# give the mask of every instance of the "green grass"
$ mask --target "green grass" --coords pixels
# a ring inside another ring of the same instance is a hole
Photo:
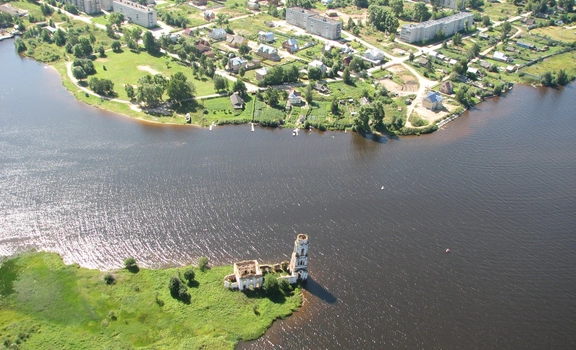
[[[82,268],[75,265],[64,265],[59,255],[48,253],[31,253],[4,262],[1,267],[0,290],[2,297],[0,305],[0,337],[9,344],[19,343],[19,349],[53,349],[57,348],[76,349],[129,348],[140,347],[144,348],[221,349],[232,349],[238,341],[254,339],[262,335],[275,319],[286,317],[299,307],[301,300],[300,289],[296,289],[293,295],[278,294],[271,299],[258,292],[246,293],[226,290],[222,284],[223,277],[232,271],[232,266],[214,267],[203,273],[196,268],[196,284],[188,288],[191,298],[190,305],[171,298],[167,285],[170,278],[179,274],[185,268],[175,268],[159,270],[140,269],[136,274],[122,270],[112,271],[117,283],[108,286],[103,280],[104,272]],[[11,290],[4,287],[8,283],[12,285]]]
[[[199,96],[214,94],[215,92],[212,79],[204,77],[197,79],[193,77],[191,68],[174,62],[171,57],[166,56],[154,57],[143,51],[138,54],[124,48],[123,52],[117,53],[110,51],[106,52],[107,57],[103,58],[99,58],[94,62],[97,72],[96,77],[113,80],[119,99],[128,100],[128,98],[123,87],[126,84],[136,85],[139,78],[150,73],[142,67],[148,67],[153,72],[157,72],[167,77],[169,77],[177,72],[182,72],[196,88],[196,95]]]
[[[576,29],[566,29],[561,27],[549,26],[551,27],[540,28],[531,30],[531,33],[550,38],[551,39],[566,42],[572,42],[576,41]]]
[[[524,68],[520,71],[536,75],[540,75],[547,71],[556,72],[563,68],[568,74],[575,76],[576,74],[576,66],[574,66],[573,62],[576,62],[576,51],[565,53],[554,56],[544,60],[543,61],[529,67]]]

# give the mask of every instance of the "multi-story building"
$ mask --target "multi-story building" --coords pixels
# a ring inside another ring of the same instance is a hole
[[[427,41],[432,39],[438,35],[450,36],[457,32],[465,29],[473,24],[473,14],[468,12],[461,12],[450,16],[436,20],[432,20],[416,24],[407,24],[401,27],[400,39],[409,43]]]
[[[111,0],[100,0],[100,5],[102,10],[107,11],[113,11],[113,1]]]
[[[157,11],[153,8],[141,5],[135,2],[124,0],[113,0],[113,8],[114,12],[119,12],[123,14],[125,18],[129,20],[133,23],[140,25],[147,28],[151,28],[157,26]]]
[[[321,36],[328,39],[340,39],[342,27],[341,21],[322,16],[315,12],[298,7],[293,7],[286,10],[286,22],[304,29],[309,33]]]
[[[75,5],[79,11],[84,12],[87,14],[92,14],[96,13],[101,12],[101,9],[100,0],[65,0],[63,2]]]

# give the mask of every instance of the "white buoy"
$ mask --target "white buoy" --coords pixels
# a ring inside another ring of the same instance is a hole
[[[451,252],[450,249],[446,249],[446,253],[450,253]]]
[[[381,190],[384,190],[385,187],[383,186],[382,185]]]

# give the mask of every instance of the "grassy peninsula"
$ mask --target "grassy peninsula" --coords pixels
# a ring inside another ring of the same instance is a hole
[[[287,317],[301,305],[301,290],[297,288],[287,296],[281,292],[269,297],[260,292],[245,293],[223,289],[222,278],[233,270],[231,266],[220,266],[202,270],[194,267],[195,279],[187,287],[190,298],[189,303],[180,301],[172,297],[168,288],[171,277],[183,275],[187,267],[154,270],[150,269],[127,270],[123,269],[106,272],[64,264],[60,256],[52,253],[28,253],[4,260],[0,266],[0,348],[21,349],[125,349],[139,348],[148,349],[168,348],[191,349],[232,349],[238,341],[259,338],[275,319]],[[104,281],[104,277],[111,274],[116,282],[108,284]]]

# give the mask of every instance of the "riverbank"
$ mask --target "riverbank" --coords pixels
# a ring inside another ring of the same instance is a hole
[[[25,253],[6,260],[0,265],[0,337],[7,348],[15,344],[21,349],[52,349],[56,348],[77,349],[118,348],[186,348],[233,349],[237,342],[255,339],[263,335],[276,319],[287,317],[302,304],[301,289],[297,288],[287,296],[281,292],[269,297],[259,292],[244,293],[225,289],[222,285],[223,276],[230,273],[232,266],[213,267],[203,271],[194,267],[195,279],[187,288],[191,302],[182,302],[172,297],[167,285],[171,277],[182,276],[187,267],[154,270],[141,268],[137,272],[121,269],[107,272],[83,268],[77,265],[65,265],[56,253]],[[109,285],[103,280],[106,275],[112,275],[115,282]]]

